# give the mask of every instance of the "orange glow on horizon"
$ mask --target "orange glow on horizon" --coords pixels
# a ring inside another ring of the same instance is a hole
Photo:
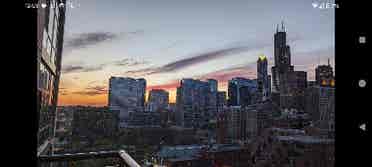
[[[59,106],[78,105],[101,106],[107,106],[108,104],[108,94],[89,95],[73,94],[69,94],[65,95],[60,93],[58,96],[58,104]],[[164,86],[164,87],[160,85],[158,86],[149,86],[146,91],[145,97],[146,103],[148,98],[149,92],[152,89],[163,89],[169,92],[169,102],[171,103],[175,103],[176,101],[176,96],[178,84],[172,84],[172,83]],[[221,91],[227,91],[227,82],[225,81],[220,81],[219,83],[218,90]]]

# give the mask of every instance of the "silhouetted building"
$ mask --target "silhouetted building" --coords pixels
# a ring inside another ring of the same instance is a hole
[[[217,96],[217,106],[218,112],[222,111],[223,107],[227,105],[226,92],[224,91],[218,91]]]
[[[109,93],[108,97],[109,107],[110,111],[119,113],[119,119],[120,121],[119,126],[124,128],[127,124],[127,120],[130,112],[140,112],[144,111],[145,94],[146,88],[146,80],[142,79],[138,79],[119,77],[110,77],[109,84]]]
[[[149,98],[148,103],[149,107],[149,111],[153,112],[158,111],[165,110],[167,107],[169,103],[169,94],[167,91],[160,89],[154,89],[149,92]]]
[[[274,48],[275,64],[272,68],[273,84],[273,91],[275,94],[273,99],[275,103],[279,104],[282,109],[288,108],[286,109],[293,108],[299,110],[304,110],[304,93],[307,86],[307,73],[304,71],[294,71],[294,67],[291,64],[291,60],[290,47],[286,43],[286,31],[282,22],[282,27],[280,31],[279,31],[277,26],[277,30],[274,36]]]
[[[335,107],[334,109],[335,101],[335,88],[329,87],[315,86],[313,87],[309,87],[306,92],[306,104],[305,111],[311,116],[314,126],[318,127],[322,129],[327,129],[330,133],[331,135],[334,131],[334,123]]]
[[[228,134],[228,121],[229,123],[228,116],[228,112],[224,111],[222,111],[217,114],[216,131],[216,138],[217,138],[216,142],[219,144],[224,144],[228,142],[227,140]]]
[[[258,90],[261,94],[262,98],[263,101],[269,98],[270,97],[271,89],[271,76],[269,75],[267,70],[268,66],[267,58],[266,57],[262,55],[263,56],[259,56],[259,58],[257,62],[257,78]]]
[[[305,101],[304,97],[307,84],[307,73],[303,71],[294,71],[289,73],[289,78],[288,82],[289,88],[289,92],[280,94],[280,106],[283,108],[291,108],[304,111]]]
[[[272,68],[273,86],[273,91],[276,92],[283,93],[287,93],[288,91],[288,74],[294,70],[293,66],[291,65],[291,61],[290,46],[286,44],[286,32],[284,26],[282,22],[282,27],[280,31],[278,30],[278,26],[274,37],[274,52],[275,64]]]
[[[249,161],[250,157],[249,150],[239,145],[229,144],[198,145],[194,144],[195,145],[190,145],[170,146],[164,147],[154,155],[156,160],[153,163],[154,166],[179,167],[185,167],[189,166],[196,167],[223,166],[240,167],[244,167],[249,166]]]
[[[217,107],[218,89],[218,84],[217,80],[211,79],[209,79],[207,80],[208,84],[209,88],[210,88],[208,92],[207,103],[207,109],[205,113],[205,116],[209,118],[217,116],[216,115],[217,111]]]
[[[176,106],[177,104],[176,119],[177,125],[188,127],[192,126],[196,126],[201,124],[201,116],[205,114],[209,110],[210,98],[209,100],[211,89],[208,82],[204,82],[199,80],[189,79],[182,79],[180,85],[177,89]]]
[[[214,79],[208,79],[207,82],[209,83],[210,91],[213,92],[217,92],[218,90],[218,81]]]
[[[37,155],[48,155],[52,154],[53,146],[52,141],[54,134],[56,114],[56,107],[58,95],[58,91],[61,69],[61,59],[63,46],[63,42],[65,18],[65,8],[58,7],[56,0],[40,0],[37,5],[40,6],[42,2],[48,5],[44,8],[39,7],[37,10],[37,80],[37,117],[38,121],[37,140]],[[57,7],[51,8],[52,5]],[[65,3],[65,0],[60,1]]]
[[[231,106],[237,106],[251,104],[255,102],[253,96],[256,96],[257,90],[257,80],[252,80],[244,78],[239,77],[235,77],[228,81],[228,97],[229,97],[228,101],[228,105]]]
[[[316,84],[322,86],[327,86],[334,87],[335,83],[333,72],[333,69],[330,64],[329,59],[328,60],[328,65],[321,65],[317,66],[317,67],[315,71],[316,72],[315,76],[316,80]]]
[[[161,112],[131,112],[130,114],[129,112],[129,117],[127,126],[130,127],[160,127],[161,125]]]

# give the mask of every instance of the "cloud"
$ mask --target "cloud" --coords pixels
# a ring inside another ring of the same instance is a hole
[[[180,84],[179,80],[172,80],[174,81],[170,81],[169,83],[159,85],[155,85],[147,86],[147,90],[158,89],[165,89],[165,90],[177,88]]]
[[[193,65],[209,61],[227,56],[233,55],[239,53],[248,51],[253,49],[257,49],[269,46],[269,44],[267,44],[261,43],[263,44],[259,44],[248,46],[241,46],[229,47],[217,50],[215,50],[198,54],[194,56],[175,61],[167,64],[160,67],[153,67],[136,70],[133,70],[124,72],[125,75],[142,76],[153,74],[162,73],[175,72],[182,69],[189,67]]]
[[[88,72],[99,71],[103,69],[106,65],[107,64],[98,64],[100,65],[89,66],[73,65],[67,65],[62,67],[62,73],[66,74],[69,73],[84,72]]]
[[[62,73],[72,73],[78,71],[80,71],[84,69],[82,66],[78,66],[69,65],[65,66],[62,68]]]
[[[116,34],[108,32],[90,32],[88,33],[83,33],[79,34],[74,37],[67,39],[67,40],[64,47],[72,49],[80,48],[84,48],[101,43],[107,41],[114,39],[118,37],[118,34]]]
[[[147,64],[150,62],[146,61],[142,60],[143,61],[138,61],[131,58],[126,58],[121,60],[115,61],[113,63],[114,65],[119,66],[124,66],[129,67],[141,65]]]
[[[232,78],[235,77],[239,77],[252,78],[250,79],[256,78],[256,72],[255,63],[249,63],[251,64],[246,64],[232,67],[216,71],[204,74],[203,75],[190,77],[191,78],[202,80],[211,79],[215,79],[220,83],[226,82]],[[181,85],[180,84],[180,80],[182,79],[178,79],[170,81],[168,83],[157,85],[152,85],[147,87],[147,90],[158,89],[172,89],[176,88]]]
[[[154,67],[148,67],[150,68],[146,68],[137,70],[132,70],[126,71],[123,73],[122,74],[122,75],[134,77],[144,76],[153,74],[157,73],[156,70],[158,68]]]
[[[143,61],[145,60],[139,61],[135,60],[131,58],[126,58],[124,59],[100,64],[88,66],[78,65],[66,65],[62,67],[62,73],[69,73],[86,72],[90,72],[103,70],[105,67],[110,65],[121,66],[131,67],[136,66],[147,64],[150,62],[146,61]]]
[[[118,33],[108,32],[93,32],[83,33],[67,36],[64,45],[64,51],[70,52],[71,50],[85,48],[99,44],[105,42],[124,37],[126,38],[130,38],[131,36],[135,36],[144,34],[144,30],[134,30],[136,31],[122,32]]]
[[[69,93],[68,89],[64,87],[59,87],[58,89],[58,93],[61,95],[68,95]]]
[[[81,91],[77,91],[73,92],[73,94],[77,94],[87,96],[93,96],[98,95],[107,94],[107,90],[106,86],[94,86],[92,87],[90,86]]]

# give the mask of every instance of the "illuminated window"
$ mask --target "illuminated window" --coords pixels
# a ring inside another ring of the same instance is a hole
[[[332,87],[336,86],[335,85],[335,83],[334,79],[332,79],[330,84],[331,84]]]

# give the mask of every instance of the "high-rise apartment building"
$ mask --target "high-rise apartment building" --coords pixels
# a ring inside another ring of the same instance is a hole
[[[207,81],[209,85],[211,93],[212,92],[217,92],[218,90],[218,81],[214,79],[208,79]]]
[[[53,153],[53,143],[52,143],[55,131],[55,127],[56,109],[60,74],[61,68],[61,61],[63,45],[63,41],[65,18],[65,7],[59,7],[58,4],[66,0],[40,0],[37,5],[46,4],[45,8],[38,7],[37,12],[37,84],[37,108],[38,120],[37,143],[38,148],[37,155],[49,155]]]
[[[257,80],[252,80],[244,78],[239,77],[235,77],[228,81],[228,104],[229,106],[233,106],[248,105],[254,103],[254,97],[256,96],[258,87],[257,86]]]
[[[149,92],[149,97],[148,101],[149,111],[152,112],[160,111],[166,109],[169,103],[169,94],[167,91],[160,89],[154,89]]]
[[[218,89],[218,81],[214,79],[209,79],[207,80],[208,84],[209,89],[210,88],[208,92],[207,103],[207,107],[206,116],[209,117],[216,116],[217,111],[217,107]]]
[[[328,61],[328,65],[321,65],[317,66],[317,67],[315,71],[316,75],[315,73],[316,84],[318,85],[325,86],[329,86],[334,87],[335,83],[334,83],[335,81],[334,80],[333,69],[330,64],[329,59]]]
[[[198,80],[190,79],[182,79],[180,85],[177,89],[176,106],[177,104],[176,121],[178,125],[185,126],[185,123],[189,125],[196,125],[200,124],[201,116],[209,116],[213,111],[211,110],[217,110],[217,91],[210,91],[215,89],[217,86],[217,82],[210,80],[206,82]],[[191,119],[188,121],[184,120],[189,117]]]
[[[140,112],[144,111],[145,94],[146,88],[146,80],[142,79],[127,78],[121,77],[111,77],[109,80],[109,107],[110,111],[119,113],[119,127],[123,127],[127,126],[130,111],[131,112]]]
[[[268,70],[268,64],[267,59],[265,56],[261,55],[258,60],[257,63],[257,78],[258,90],[261,94],[262,98],[263,101],[269,98],[270,97],[271,89],[271,77],[268,73],[267,68]]]
[[[305,110],[311,117],[314,125],[322,129],[326,129],[331,132],[334,132],[334,123],[335,107],[334,109],[335,101],[335,88],[329,87],[318,86],[315,86],[307,88],[306,95],[306,105]]]
[[[218,112],[222,111],[223,107],[227,105],[226,92],[224,91],[218,91],[217,94],[217,110]]]

